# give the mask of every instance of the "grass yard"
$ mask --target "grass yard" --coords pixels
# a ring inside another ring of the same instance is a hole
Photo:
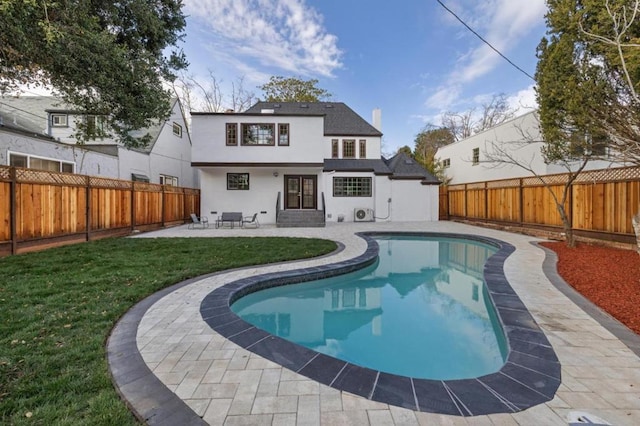
[[[137,423],[113,388],[107,368],[105,342],[115,322],[135,303],[161,289],[191,277],[232,268],[317,256],[336,250],[336,244],[326,240],[295,238],[195,238],[133,239],[121,238],[96,241],[0,259],[0,424],[99,424],[122,425]]]

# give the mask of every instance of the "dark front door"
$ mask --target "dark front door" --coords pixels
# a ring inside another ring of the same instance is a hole
[[[317,189],[317,176],[297,175],[287,175],[285,178],[285,192],[286,196],[285,209],[316,209]]]

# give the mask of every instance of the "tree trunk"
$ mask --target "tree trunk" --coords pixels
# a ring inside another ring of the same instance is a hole
[[[575,238],[571,224],[564,208],[562,205],[558,205],[558,210],[560,214],[563,225],[566,245],[571,248],[575,248],[576,245]]]
[[[633,227],[636,235],[636,239],[638,248],[638,252],[640,255],[640,210],[634,217],[633,215],[632,221]]]

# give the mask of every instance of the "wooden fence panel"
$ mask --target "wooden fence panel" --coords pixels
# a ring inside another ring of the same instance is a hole
[[[493,188],[487,190],[487,205],[488,207],[487,218],[491,220],[514,222],[520,221],[520,188],[516,187],[509,187],[507,188]]]
[[[7,241],[11,239],[11,214],[10,193],[11,187],[9,182],[0,182],[0,241]]]
[[[486,194],[485,189],[468,189],[466,195],[466,201],[467,217],[472,218],[485,218]]]
[[[200,191],[196,189],[179,188],[114,179],[0,166],[0,255],[12,254],[23,251],[114,235],[122,235],[139,227],[146,229],[188,220],[190,213],[200,214]],[[12,221],[15,227],[12,233]]]
[[[466,195],[464,190],[449,190],[448,198],[449,204],[448,202],[449,210],[449,215],[453,216],[464,217],[466,216],[465,205],[465,201]]]

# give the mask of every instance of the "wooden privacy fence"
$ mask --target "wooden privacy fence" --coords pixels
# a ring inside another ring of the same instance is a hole
[[[564,186],[568,180],[568,173],[539,177],[529,177],[492,181],[444,186],[440,190],[440,218],[463,219],[497,224],[556,229],[562,228],[562,222],[550,190],[560,199]],[[594,238],[629,243],[633,243],[635,239],[631,219],[640,207],[640,167],[606,169],[582,172],[570,187],[565,208],[569,216],[572,227],[576,234]],[[548,188],[542,183],[541,178],[548,184]]]
[[[200,190],[138,182],[20,168],[0,166],[0,256],[74,242],[87,241],[108,236],[125,235],[137,230],[148,230],[169,225],[181,224],[190,219],[190,213],[200,214]]]

